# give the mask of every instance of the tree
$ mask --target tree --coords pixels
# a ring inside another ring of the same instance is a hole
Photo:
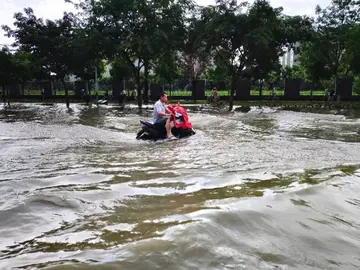
[[[171,84],[177,79],[181,76],[181,71],[178,65],[179,61],[180,61],[175,52],[168,52],[170,53],[166,53],[159,58],[155,61],[154,62],[154,72],[155,76],[154,77],[157,82],[165,84]]]
[[[306,16],[290,16],[281,14],[280,16],[281,20],[279,21],[279,25],[276,38],[281,41],[283,45],[287,50],[292,49],[296,49],[297,45],[303,42],[312,41],[314,32],[314,25],[313,19]]]
[[[360,74],[360,24],[357,24],[352,26],[349,32],[347,41],[346,42],[346,55],[344,56],[345,60],[344,62],[348,65],[347,70],[352,72],[355,76]]]
[[[184,21],[187,1],[162,1],[158,0],[152,1],[139,0],[120,2],[116,0],[101,0],[93,3],[92,12],[97,19],[97,27],[102,30],[102,35],[104,39],[104,49],[107,57],[110,59],[118,58],[126,60],[129,65],[132,69],[138,91],[138,100],[139,110],[142,106],[142,90],[144,87],[144,97],[146,103],[148,99],[148,81],[149,73],[153,66],[155,61],[164,54],[177,49],[178,43],[184,32]],[[142,69],[144,72],[143,80],[141,74]]]
[[[227,67],[219,56],[215,55],[213,62],[214,65],[206,68],[204,76],[205,76],[205,79],[210,81],[217,85],[221,84],[230,85],[230,81],[231,79],[229,75],[228,69]]]
[[[327,58],[325,53],[323,52],[327,50],[325,47],[328,45],[326,40],[325,43],[316,33],[312,41],[305,42],[301,44],[299,58],[301,67],[304,71],[304,75],[305,79],[309,81],[314,85],[318,83],[323,79],[327,79],[327,80],[331,78],[331,71],[327,63]],[[313,90],[311,88],[311,96]]]
[[[105,56],[104,43],[102,24],[99,24],[99,19],[95,16],[94,11],[97,7],[95,2],[91,0],[86,0],[78,2],[69,0],[64,1],[74,4],[75,8],[80,11],[76,15],[77,19],[73,21],[75,30],[72,41],[72,56],[71,69],[74,75],[86,81],[87,89],[90,80],[95,80],[95,90],[98,90],[98,82],[105,70],[106,62],[103,60]]]
[[[184,77],[188,79],[191,86],[191,81],[198,80],[205,70],[211,60],[211,50],[208,45],[208,35],[206,32],[206,23],[207,19],[203,16],[206,14],[207,8],[201,7],[199,8],[194,8],[191,13],[190,18],[186,22],[186,30],[180,52],[180,65],[184,71]]]
[[[133,73],[132,66],[125,60],[118,57],[113,61],[111,63],[111,68],[110,73],[111,77],[120,81],[122,80],[129,79],[133,77]]]
[[[275,87],[279,88],[284,86],[283,85],[281,81],[281,68],[274,70],[269,73],[266,81],[267,85],[270,88],[268,89],[273,89]]]
[[[279,61],[279,56],[283,55],[283,49],[287,50],[292,49],[296,52],[296,45],[301,41],[311,39],[312,29],[312,20],[305,16],[289,16],[281,14],[283,8],[274,8],[271,12],[270,5],[266,2],[259,1],[259,6],[253,14],[255,18],[258,16],[263,16],[266,18],[267,14],[273,16],[272,22],[275,23],[268,27],[265,23],[262,29],[264,35],[254,36],[259,40],[257,49],[254,50],[255,56],[255,64],[249,70],[251,79],[252,78],[259,81],[260,91],[260,96],[261,94],[264,81],[274,80],[274,74],[281,75],[282,71]],[[297,66],[294,66],[290,71],[289,76],[295,78],[302,77],[302,70],[298,70]],[[270,38],[263,38],[270,35]]]
[[[3,102],[7,101],[6,100],[6,86],[10,85],[12,82],[14,78],[14,66],[13,57],[8,48],[4,47],[0,52],[0,83],[2,87],[2,94]],[[9,92],[7,92],[7,96],[9,96]],[[8,103],[10,106],[9,100],[8,98]]]
[[[22,90],[22,94],[24,94],[24,90],[26,82],[27,82],[34,78],[35,73],[39,71],[39,67],[35,65],[33,60],[34,57],[30,54],[26,52],[20,50],[16,52],[15,52],[13,56],[14,76],[15,76],[17,81],[21,84]]]
[[[335,91],[337,91],[337,81],[339,77],[357,74],[359,70],[360,55],[359,51],[360,41],[359,35],[360,33],[358,24],[360,19],[358,15],[359,5],[356,1],[350,0],[333,0],[329,6],[323,9],[317,6],[316,11],[317,17],[313,27],[312,38],[300,44],[300,66],[304,69],[306,79],[312,82],[313,85],[317,83],[323,83],[327,81],[332,80],[334,84]]]
[[[229,110],[232,110],[233,104],[233,98],[237,82],[241,78],[245,78],[251,69],[259,71],[261,70],[268,72],[272,69],[265,67],[278,60],[284,41],[280,37],[278,28],[280,24],[279,11],[272,8],[268,2],[260,0],[254,2],[245,13],[242,9],[248,5],[244,3],[237,5],[235,1],[219,0],[218,5],[207,9],[205,16],[210,21],[206,23],[208,36],[211,41],[212,48],[215,52],[215,55],[219,56],[227,67],[229,73],[231,78],[231,90],[229,104]]]
[[[65,13],[62,19],[54,21],[48,20],[44,23],[42,19],[38,19],[31,8],[23,9],[25,14],[16,12],[14,26],[17,27],[13,30],[7,26],[3,26],[3,29],[7,32],[7,36],[15,38],[15,46],[18,46],[22,51],[33,54],[39,61],[48,76],[52,73],[55,73],[55,77],[61,81],[65,89],[66,103],[67,107],[69,107],[69,102],[68,91],[65,82],[65,76],[70,74],[69,64],[72,56],[71,44],[71,40],[74,34],[72,24],[73,26],[74,19],[73,15]]]
[[[334,81],[335,87],[335,91],[337,91],[337,80],[342,75],[347,76],[351,70],[353,58],[351,57],[347,57],[349,41],[351,30],[359,22],[360,18],[358,15],[360,4],[354,0],[333,0],[330,6],[322,9],[318,5],[316,9],[317,19],[316,23],[317,29],[317,34],[315,40],[314,45],[318,45],[317,52],[321,55],[321,60],[325,65],[325,70],[327,70]],[[320,57],[318,56],[314,56],[315,59]],[[316,62],[312,58],[312,62]]]
[[[260,58],[257,65],[253,66],[250,70],[249,68],[249,73],[248,77],[258,84],[259,88],[259,95],[262,96],[262,92],[264,84],[267,81],[271,78],[272,72],[275,72],[280,69],[280,65],[278,61],[264,58],[262,59]]]
[[[68,63],[69,71],[77,77],[85,81],[86,85],[87,91],[89,90],[89,81],[101,79],[101,77],[105,70],[105,62],[101,60],[101,51],[97,50],[98,44],[97,46],[98,37],[90,30],[85,28],[79,28],[82,26],[78,24],[70,41],[70,49],[71,56]]]

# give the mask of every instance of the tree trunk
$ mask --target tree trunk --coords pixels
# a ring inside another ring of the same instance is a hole
[[[3,89],[2,93],[2,97],[4,105],[5,105],[6,101],[5,89],[5,85],[2,85],[2,89]]]
[[[86,80],[85,83],[85,94],[84,98],[87,106],[88,104],[89,106],[90,96],[91,96],[89,88],[89,80]]]
[[[260,99],[262,96],[262,94],[263,82],[264,81],[260,80],[259,87],[259,93]]]
[[[89,90],[89,82],[90,81],[86,80],[85,85],[85,90],[86,94],[90,95]]]
[[[237,78],[235,74],[233,72],[232,77],[231,88],[229,100],[229,111],[232,111],[233,107],[234,95],[236,88],[236,84]]]
[[[196,104],[196,94],[197,82],[194,78],[192,79],[191,80],[192,94],[193,96],[194,104]]]
[[[65,92],[66,105],[68,109],[70,106],[69,99],[68,90],[66,86],[66,84],[64,80],[65,79],[61,79],[61,81],[63,85]]]
[[[10,91],[11,90],[7,89],[7,101],[9,108],[10,106]]]
[[[50,80],[50,81],[53,91],[55,97],[57,94],[57,90],[56,85],[53,80]]]
[[[339,76],[335,75],[334,88],[335,92],[332,98],[334,99],[332,100],[335,100],[335,96],[336,98],[338,94],[338,88],[337,90],[338,86],[338,77]]]
[[[144,100],[144,104],[147,105],[148,105],[149,101],[149,83],[148,79],[149,73],[149,62],[147,59],[144,63],[144,96],[143,94]]]
[[[95,91],[97,92],[99,90],[98,77],[98,70],[96,64],[94,68],[95,70],[94,69],[95,73]]]
[[[21,85],[21,95],[24,96],[25,92],[25,83],[27,82],[22,82]]]
[[[141,84],[140,75],[139,73],[137,77],[136,75],[136,81],[137,95],[137,99],[139,111],[142,111],[142,89]]]

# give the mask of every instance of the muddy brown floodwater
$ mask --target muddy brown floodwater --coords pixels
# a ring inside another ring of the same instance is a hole
[[[28,104],[15,104],[12,109],[0,108],[0,269],[235,269],[357,269],[360,265],[360,120],[342,115],[295,112],[264,108],[252,108],[249,112],[223,113],[197,110],[189,106],[189,114],[197,134],[191,138],[163,143],[136,141],[135,134],[139,128],[139,119],[152,119],[150,114],[140,116],[131,110],[121,111],[117,106],[91,107],[73,104],[71,113],[62,105],[44,106]]]

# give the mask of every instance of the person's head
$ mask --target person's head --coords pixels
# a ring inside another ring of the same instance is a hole
[[[163,103],[167,103],[168,99],[167,94],[165,93],[161,93],[160,96],[160,101]]]
[[[215,87],[213,87],[213,93],[217,93],[217,88]]]

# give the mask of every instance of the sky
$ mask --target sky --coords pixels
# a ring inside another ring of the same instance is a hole
[[[62,17],[64,11],[75,11],[72,5],[64,2],[64,0],[0,0],[1,4],[0,13],[0,25],[6,25],[13,27],[14,18],[13,17],[15,12],[22,12],[24,8],[30,7],[33,9],[36,16],[46,19],[57,19]],[[284,13],[290,15],[303,15],[314,16],[316,4],[318,4],[322,7],[327,6],[330,2],[330,0],[318,0],[315,2],[312,0],[269,0],[273,7],[277,7],[282,6],[284,9]],[[10,45],[14,40],[4,36],[4,31],[0,28],[0,47],[5,44]],[[213,0],[196,0],[197,3],[201,5],[211,5],[216,2]],[[251,4],[252,0],[248,0]]]

